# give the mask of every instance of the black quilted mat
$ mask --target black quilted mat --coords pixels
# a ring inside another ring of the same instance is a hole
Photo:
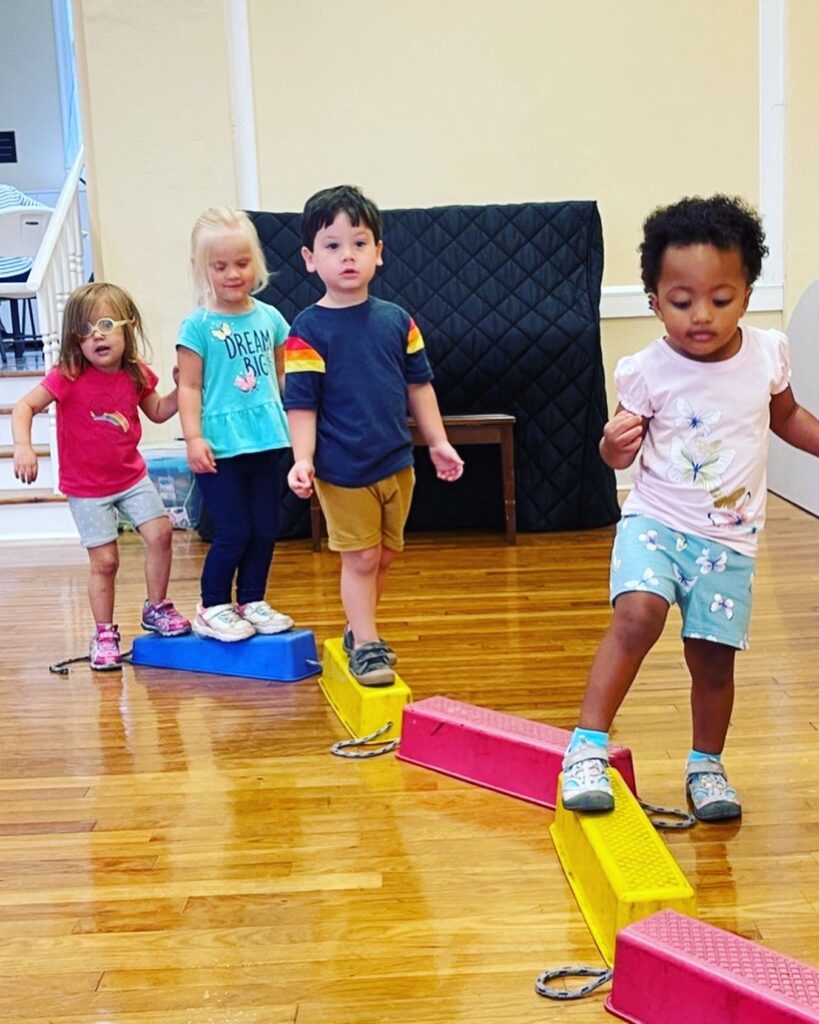
[[[575,530],[612,524],[619,516],[613,472],[599,458],[597,447],[607,415],[598,315],[603,261],[602,231],[595,202],[569,202],[384,210],[384,263],[372,285],[372,294],[401,304],[415,318],[425,338],[442,413],[454,414],[490,412],[514,414],[518,530],[527,531]],[[408,529],[502,528],[503,516],[498,449],[471,445],[460,450],[467,464],[463,480],[452,486],[437,482],[422,448],[415,453],[418,484]],[[323,294],[318,277],[307,274],[300,254],[299,213],[251,212],[272,274],[269,286],[258,297],[276,306],[288,320]],[[283,504],[283,536],[309,533],[306,504],[289,494]]]

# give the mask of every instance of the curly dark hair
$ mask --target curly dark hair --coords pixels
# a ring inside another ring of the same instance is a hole
[[[301,233],[303,246],[312,252],[317,232],[323,228],[330,226],[341,211],[347,213],[353,226],[357,226],[361,223],[372,231],[376,244],[381,240],[381,217],[377,205],[366,197],[359,188],[349,185],[340,185],[319,191],[309,198],[305,205],[301,220]]]
[[[664,255],[667,247],[709,244],[722,251],[738,250],[741,256],[748,285],[752,285],[759,275],[763,258],[769,253],[764,241],[765,236],[760,217],[754,209],[739,197],[717,194],[709,198],[693,197],[685,198],[674,204],[654,210],[645,221],[643,227],[644,235],[640,247],[642,280],[646,293],[656,293]]]

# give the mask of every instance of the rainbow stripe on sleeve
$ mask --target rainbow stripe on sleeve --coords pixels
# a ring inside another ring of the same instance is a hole
[[[296,336],[291,336],[286,340],[285,353],[285,373],[305,372],[326,373],[326,362],[315,349],[305,340]]]
[[[414,320],[410,317],[410,324],[407,339],[406,351],[408,355],[420,351],[425,347],[423,338],[419,329]]]

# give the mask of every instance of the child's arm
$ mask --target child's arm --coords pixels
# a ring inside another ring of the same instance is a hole
[[[179,375],[178,366],[173,368],[174,389],[165,396],[160,396],[155,390],[144,397],[140,403],[140,407],[145,414],[152,422],[161,423],[171,418],[178,410],[178,385]]]
[[[281,397],[283,398],[285,390],[285,346],[281,345],[275,349],[275,368]]]
[[[408,385],[408,403],[410,412],[429,450],[430,457],[439,478],[448,482],[454,482],[462,476],[464,463],[452,445],[448,441],[433,386],[430,382]]]
[[[31,428],[34,415],[46,409],[55,398],[43,385],[38,385],[16,402],[12,412],[12,430],[14,443],[13,458],[14,476],[24,483],[30,484],[36,481],[38,470],[38,459],[31,443]]]
[[[293,492],[301,498],[307,499],[312,496],[315,471],[313,460],[315,454],[317,413],[315,409],[292,409],[287,412],[288,423],[291,434],[294,462],[288,474],[288,484]]]
[[[188,462],[192,470],[199,473],[216,473],[216,460],[210,447],[201,432],[201,419],[203,362],[202,357],[192,350],[180,345],[177,350],[179,370],[178,407],[183,433],[186,442]]]
[[[770,406],[770,422],[772,431],[788,444],[819,457],[819,420],[811,413],[797,403],[790,386],[783,391],[771,397]]]
[[[643,417],[628,411],[618,404],[615,414],[605,425],[599,448],[602,459],[611,469],[624,469],[630,466],[636,457],[642,444],[649,421]]]

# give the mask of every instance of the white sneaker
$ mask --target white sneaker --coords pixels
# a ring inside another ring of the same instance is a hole
[[[292,629],[295,622],[288,616],[275,610],[265,600],[250,602],[243,605],[237,605],[237,612],[239,616],[253,627],[255,631],[261,634],[276,634]]]
[[[208,607],[198,606],[195,618],[192,624],[192,630],[197,636],[209,637],[225,642],[230,642],[243,640],[255,635],[256,631],[251,623],[240,616],[231,604],[221,604]]]

